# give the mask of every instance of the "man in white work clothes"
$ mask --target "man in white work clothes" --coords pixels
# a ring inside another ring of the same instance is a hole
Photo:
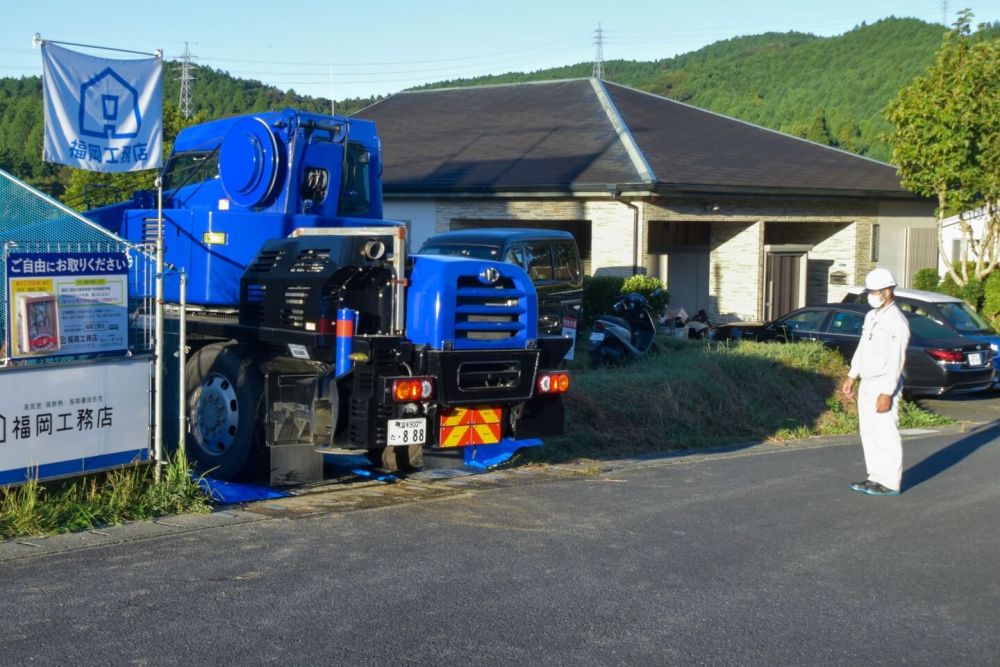
[[[840,388],[845,397],[854,398],[854,382],[860,377],[860,384],[857,397],[860,431],[868,477],[864,481],[852,483],[850,487],[854,490],[871,495],[884,496],[898,495],[901,487],[902,467],[902,447],[898,424],[898,409],[902,386],[902,374],[910,332],[907,320],[894,301],[895,280],[887,269],[877,267],[867,275],[865,282],[868,301],[872,309],[866,315],[859,345],[853,356],[848,377]]]

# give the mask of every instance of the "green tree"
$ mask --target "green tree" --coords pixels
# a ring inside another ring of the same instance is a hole
[[[997,213],[1000,196],[1000,38],[985,34],[985,26],[980,26],[980,34],[973,34],[970,26],[972,13],[965,9],[945,37],[932,66],[901,91],[885,110],[885,117],[894,127],[886,136],[904,186],[914,192],[938,200],[939,250],[947,260],[949,277],[960,287],[981,282],[1000,264],[1000,218]],[[966,240],[964,257],[950,257],[950,249],[944,246],[941,223],[946,216],[960,214],[959,226]],[[984,209],[983,233],[977,237],[965,214],[974,209]]]
[[[66,204],[79,210],[115,203],[131,196],[134,191],[155,189],[155,180],[158,174],[158,170],[149,170],[120,173],[107,173],[73,169],[70,174],[63,199]],[[163,106],[164,133],[163,160],[169,155],[174,140],[181,129],[207,120],[201,112],[188,119],[184,119],[178,107],[167,101]]]

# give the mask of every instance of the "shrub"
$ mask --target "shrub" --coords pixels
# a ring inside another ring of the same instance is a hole
[[[620,296],[622,286],[626,279],[620,276],[589,276],[584,278],[583,289],[583,317],[582,327],[586,327],[592,324],[600,315],[610,312],[613,305]]]
[[[937,291],[940,283],[940,277],[936,269],[932,268],[925,268],[917,272],[914,277],[914,288],[926,291]]]
[[[984,284],[984,296],[982,306],[981,313],[990,323],[996,329],[1000,323],[1000,271],[993,271],[987,278]]]
[[[946,274],[934,291],[950,295],[965,301],[979,311],[983,305],[984,293],[984,282],[971,277],[968,284],[964,286],[960,286],[951,278],[950,274]],[[968,265],[968,273],[970,276],[974,274],[974,265],[970,262]],[[953,267],[957,273],[961,274],[960,263],[954,262]]]
[[[620,288],[620,292],[625,294],[636,292],[646,297],[650,304],[654,315],[664,312],[669,302],[669,293],[662,281],[658,278],[638,274],[633,276],[626,278]]]

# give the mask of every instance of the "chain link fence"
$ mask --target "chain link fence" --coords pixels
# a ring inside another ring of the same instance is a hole
[[[0,264],[0,285],[4,286],[0,299],[0,362],[3,366],[58,363],[107,356],[107,353],[62,354],[23,359],[12,359],[11,307],[7,259],[22,254],[28,255],[69,253],[102,256],[112,253],[126,258],[128,269],[128,349],[131,354],[150,353],[154,347],[154,317],[155,261],[146,247],[132,245],[50,197],[30,187],[0,169],[0,246],[2,253]]]

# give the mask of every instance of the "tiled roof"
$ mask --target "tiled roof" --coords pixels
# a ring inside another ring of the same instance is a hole
[[[398,93],[363,110],[356,115],[376,122],[383,149],[383,182],[385,193],[610,190],[626,185],[663,189],[709,189],[719,191],[785,191],[792,193],[907,196],[891,166],[619,85],[590,79]]]

